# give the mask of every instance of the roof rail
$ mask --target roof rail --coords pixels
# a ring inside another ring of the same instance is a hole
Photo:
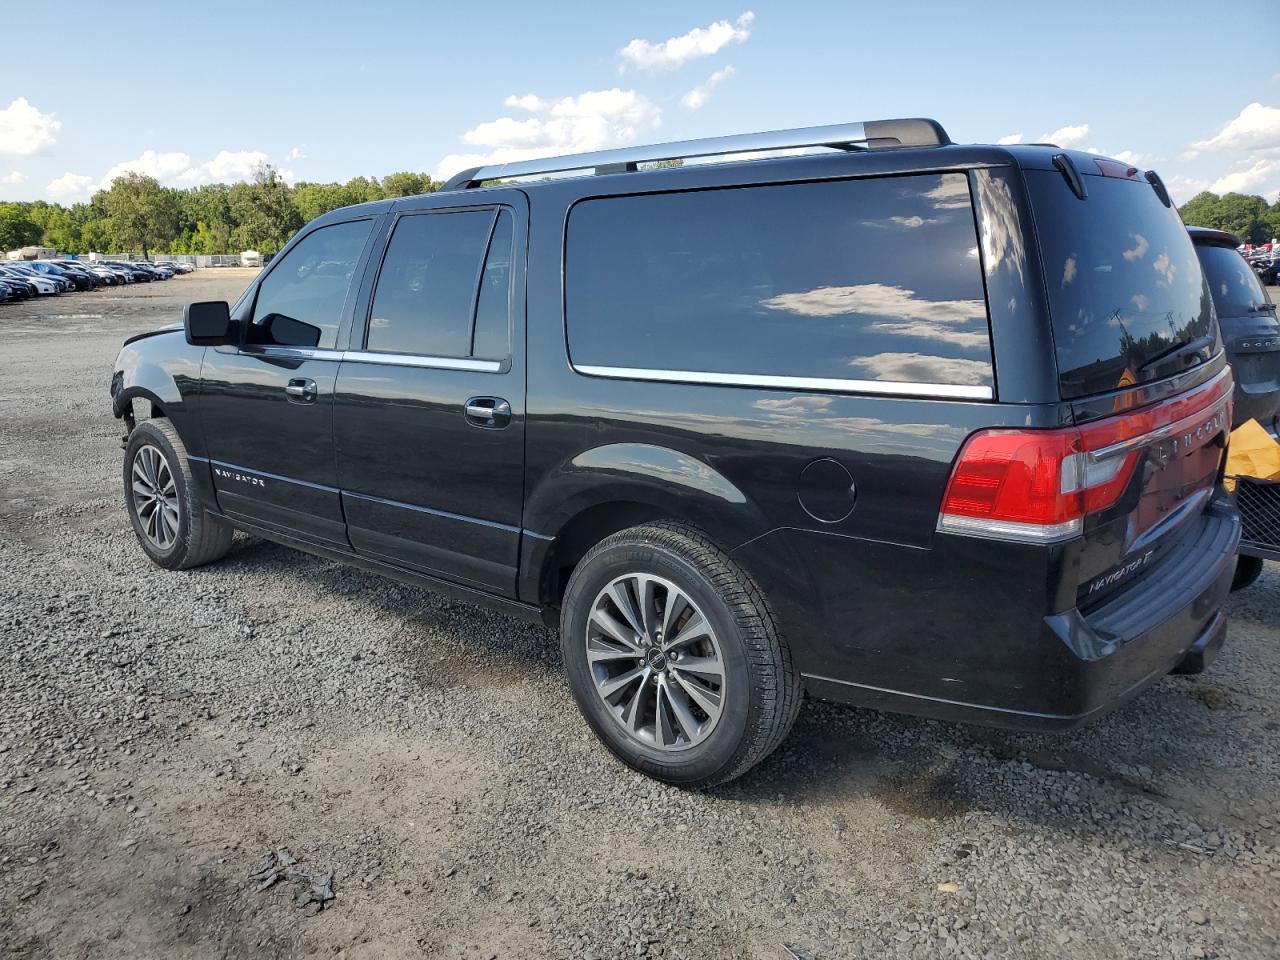
[[[642,163],[809,147],[827,147],[851,150],[938,146],[950,144],[951,140],[941,126],[932,119],[892,119],[727,136],[645,146],[630,147],[471,168],[460,172],[446,182],[442,190],[464,189],[477,186],[487,181],[590,170],[598,174],[634,171]]]

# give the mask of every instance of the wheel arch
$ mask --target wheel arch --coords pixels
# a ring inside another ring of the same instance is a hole
[[[573,569],[592,546],[619,530],[657,520],[675,520],[698,528],[726,552],[768,531],[769,526],[761,510],[716,468],[688,453],[651,444],[619,443],[587,449],[548,474],[528,498],[521,564],[520,599],[544,606],[553,617]]]

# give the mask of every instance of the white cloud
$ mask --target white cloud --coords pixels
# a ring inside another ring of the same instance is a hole
[[[1039,142],[1052,143],[1064,148],[1078,145],[1087,137],[1089,130],[1089,123],[1075,125],[1067,125],[1051,132],[1042,134],[1039,138]]]
[[[1209,188],[1210,181],[1202,179],[1176,174],[1165,179],[1166,185],[1175,202],[1180,205],[1186,202],[1199,193]]]
[[[1137,166],[1141,164],[1146,160],[1146,155],[1128,150],[1122,150],[1111,155],[1114,159],[1132,166]]]
[[[27,177],[20,172],[15,170],[0,177],[0,184],[9,185],[17,185],[26,181]]]
[[[850,366],[868,373],[876,380],[903,382],[921,382],[960,385],[984,385],[990,383],[991,367],[990,361],[939,357],[929,354],[901,352],[887,352],[850,361]]]
[[[25,99],[20,97],[12,101],[7,108],[0,110],[0,154],[21,155],[30,155],[55,142],[63,124],[51,115],[42,113]]]
[[[211,160],[183,175],[189,179],[200,180],[205,179],[216,182],[231,182],[251,179],[256,170],[261,166],[269,163],[269,156],[259,151],[232,151],[222,150]]]
[[[1219,194],[1231,192],[1254,193],[1265,190],[1268,196],[1280,187],[1280,159],[1265,157],[1252,157],[1249,167],[1232,171],[1220,177],[1211,184],[1209,190]]]
[[[69,172],[49,182],[46,188],[46,192],[50,198],[61,203],[72,203],[87,200],[91,194],[97,182],[92,176],[80,175]]]
[[[532,112],[537,112],[545,109],[549,106],[548,102],[532,93],[521,96],[511,95],[505,98],[504,105],[508,107],[523,109]]]
[[[1280,147],[1280,108],[1268,106],[1254,102],[1244,108],[1239,115],[1226,124],[1219,133],[1209,139],[1194,142],[1185,157],[1190,159],[1202,151],[1243,150],[1266,150]]]
[[[698,110],[708,102],[716,88],[727,79],[733,76],[735,71],[731,65],[727,65],[723,69],[713,72],[705,82],[687,92],[681,99],[680,103],[685,107],[691,110]]]
[[[114,180],[130,173],[136,173],[152,177],[163,182],[178,179],[191,168],[191,158],[187,154],[179,152],[162,153],[149,149],[133,160],[120,162],[111,167],[100,181],[100,188],[108,189]]]
[[[657,128],[661,122],[661,109],[645,96],[635,91],[615,89],[590,91],[556,100],[545,100],[533,94],[506,98],[505,105],[526,110],[534,115],[523,119],[503,117],[481,123],[464,133],[462,139],[467,145],[483,148],[482,152],[451,154],[440,160],[433,175],[446,178],[464,168],[485,164],[511,162],[561,154],[599,150],[631,143],[642,134]]]
[[[307,154],[303,152],[305,144],[302,144],[291,148],[285,156],[286,161],[294,161],[308,158]]]
[[[1140,259],[1144,257],[1149,248],[1149,241],[1141,234],[1131,234],[1135,242],[1134,247],[1125,250],[1122,255],[1125,260],[1131,262]]]
[[[760,302],[764,307],[805,317],[828,317],[855,314],[884,318],[871,325],[874,330],[892,335],[946,342],[965,347],[985,346],[989,342],[985,303],[980,300],[930,300],[916,297],[915,291],[894,285],[871,283],[858,285],[823,287],[801,292],[779,294]]]
[[[664,70],[674,69],[689,61],[714,55],[731,42],[742,42],[749,38],[754,12],[746,11],[733,22],[726,20],[717,21],[706,27],[696,27],[685,34],[656,43],[637,38],[630,41],[619,53],[623,61],[619,69]]]
[[[997,145],[1012,145],[1021,143],[1023,139],[1023,133],[1015,133],[999,138],[996,142]]]

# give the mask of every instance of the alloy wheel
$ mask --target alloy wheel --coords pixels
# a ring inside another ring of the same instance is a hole
[[[174,476],[166,457],[159,448],[150,444],[145,444],[139,447],[134,457],[132,469],[132,502],[146,537],[155,546],[163,550],[169,549],[176,539],[179,527],[180,509]]]
[[[667,579],[647,574],[635,573],[616,578],[601,590],[592,605],[586,629],[585,652],[595,689],[609,712],[628,735],[646,745],[665,751],[683,751],[707,739],[719,721],[724,703],[726,673],[722,651],[712,625],[686,592]]]

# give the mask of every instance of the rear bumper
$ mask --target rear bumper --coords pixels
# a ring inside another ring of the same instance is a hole
[[[1224,644],[1227,624],[1222,608],[1231,588],[1241,524],[1230,504],[1219,500],[1207,510],[1202,529],[1168,560],[1132,588],[1084,614],[1078,608],[1044,618],[1039,627],[1029,628],[1015,650],[1006,645],[992,655],[990,676],[969,678],[964,687],[983,690],[985,703],[869,684],[829,675],[805,674],[809,692],[824,699],[948,720],[958,720],[1015,729],[1036,730],[1070,729],[1090,721],[1132,698],[1169,672],[1197,672],[1206,668]],[[957,633],[982,632],[984,624],[952,624]],[[919,678],[923,687],[931,677],[922,670]]]

